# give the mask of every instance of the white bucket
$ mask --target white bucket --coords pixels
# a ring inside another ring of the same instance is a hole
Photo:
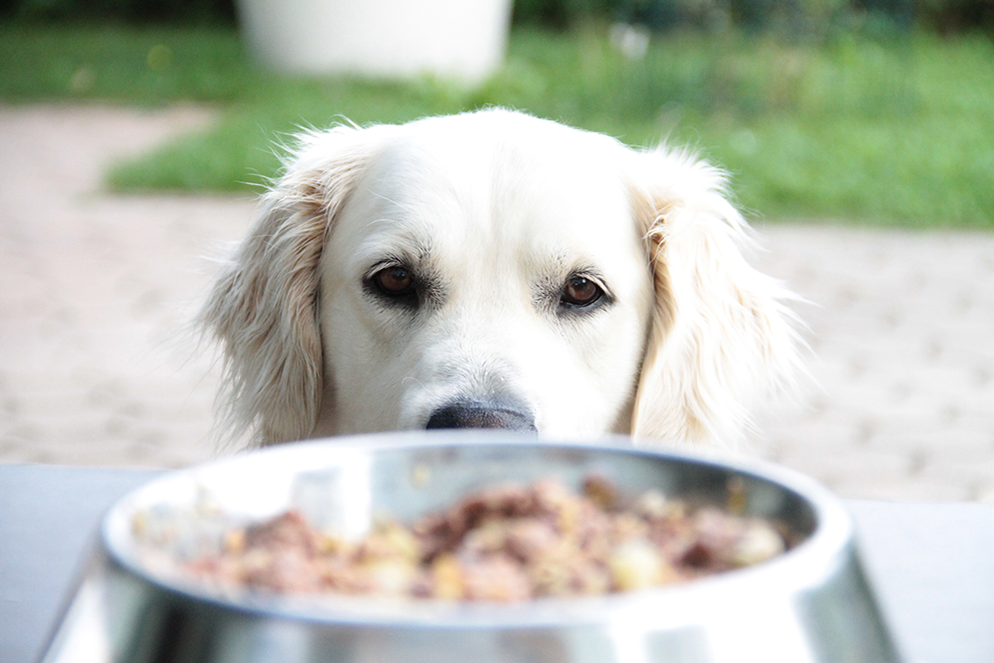
[[[253,56],[264,65],[279,72],[299,74],[351,73],[386,78],[402,78],[428,74],[474,82],[484,79],[503,61],[513,0],[239,0],[238,6],[243,34]]]

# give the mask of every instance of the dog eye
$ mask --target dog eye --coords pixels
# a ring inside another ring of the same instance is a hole
[[[588,278],[581,276],[574,276],[569,279],[564,288],[561,298],[563,304],[580,307],[589,306],[598,300],[603,296],[604,292],[598,284]]]
[[[373,275],[371,280],[380,292],[389,297],[399,297],[412,294],[415,290],[415,285],[413,276],[409,270],[402,266],[391,266],[380,270]]]

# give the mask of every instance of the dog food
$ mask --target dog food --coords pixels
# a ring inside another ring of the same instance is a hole
[[[629,591],[684,581],[761,562],[784,552],[788,542],[769,521],[736,515],[712,506],[694,507],[651,490],[632,500],[622,500],[610,481],[588,476],[579,495],[556,480],[542,480],[529,485],[498,485],[476,492],[446,510],[426,516],[407,526],[391,521],[378,522],[364,538],[353,542],[313,528],[299,512],[291,510],[264,522],[227,531],[219,553],[199,556],[185,562],[183,571],[206,583],[282,592],[321,592],[474,601],[520,601],[542,597],[567,597]]]

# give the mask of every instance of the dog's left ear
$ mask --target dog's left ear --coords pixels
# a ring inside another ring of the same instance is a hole
[[[250,430],[254,446],[303,439],[311,435],[319,415],[323,386],[323,352],[317,316],[319,282],[318,265],[326,239],[372,152],[374,131],[343,126],[302,136],[299,147],[286,162],[284,175],[263,198],[259,215],[231,260],[225,264],[200,315],[199,325],[219,342],[223,350],[226,373],[222,389],[219,423],[226,428],[224,438],[236,439]]]
[[[725,199],[723,173],[689,154],[658,149],[635,154],[631,182],[634,212],[646,242],[654,280],[655,307],[635,400],[632,431],[636,438],[655,438],[687,443],[732,446],[739,442],[750,425],[752,406],[786,384],[792,384],[799,370],[799,338],[792,325],[794,317],[783,302],[796,298],[775,280],[756,271],[746,261],[740,249],[749,242],[749,228],[737,210]]]

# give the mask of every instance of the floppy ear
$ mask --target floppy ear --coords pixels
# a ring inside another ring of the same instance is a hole
[[[795,320],[783,302],[796,298],[775,280],[756,271],[745,260],[740,249],[749,241],[747,223],[723,195],[724,179],[720,171],[686,153],[674,153],[661,149],[637,154],[634,181],[635,211],[647,242],[654,279],[655,307],[635,400],[632,433],[637,438],[663,438],[680,442],[732,446],[741,440],[751,423],[751,407],[785,384],[791,384],[799,369],[799,339],[791,323]]]
[[[220,343],[223,352],[225,375],[219,399],[219,423],[227,428],[223,437],[233,440],[252,429],[252,443],[262,445],[307,438],[313,430],[319,413],[323,387],[322,349],[317,312],[319,281],[318,266],[325,240],[371,152],[365,130],[341,126],[326,132],[302,135],[298,148],[286,162],[282,178],[262,199],[260,213],[232,258],[224,266],[198,319],[202,329]]]

